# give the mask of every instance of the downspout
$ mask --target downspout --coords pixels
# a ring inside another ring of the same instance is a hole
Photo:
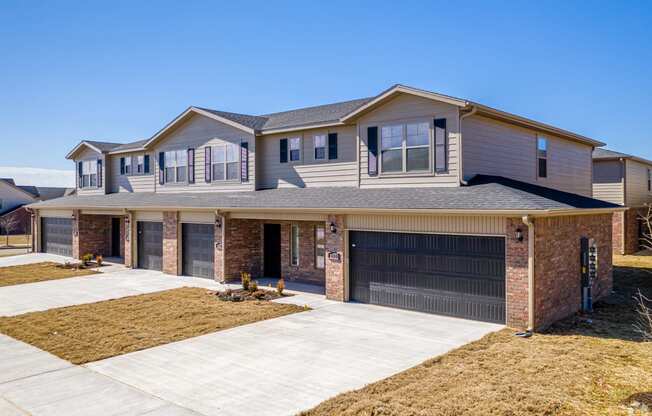
[[[477,107],[473,106],[471,111],[467,113],[463,114],[459,116],[458,125],[459,130],[458,139],[458,180],[461,185],[468,185],[467,181],[464,180],[463,171],[463,161],[462,138],[462,120],[470,116],[474,115],[477,111]]]
[[[526,333],[531,335],[534,330],[534,314],[535,298],[534,293],[535,259],[535,226],[530,216],[526,215],[521,218],[523,222],[528,228],[528,325]]]

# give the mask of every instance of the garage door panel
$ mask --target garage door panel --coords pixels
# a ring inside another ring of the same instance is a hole
[[[505,272],[504,239],[500,237],[488,237],[364,232],[350,232],[350,296],[353,300],[447,315],[504,323],[505,309]]]
[[[41,249],[43,252],[65,256],[72,257],[72,219],[66,218],[45,217],[41,219]]]
[[[138,241],[138,267],[143,269],[156,270],[162,270],[163,240],[163,225],[159,222],[155,222],[137,221]]]
[[[197,277],[214,278],[214,226],[211,224],[198,224],[184,223],[182,226],[182,246],[183,274]]]

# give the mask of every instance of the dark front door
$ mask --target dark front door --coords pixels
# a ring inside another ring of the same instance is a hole
[[[281,278],[281,228],[280,224],[264,224],[264,276],[266,277]]]
[[[214,224],[196,224],[182,223],[182,265],[183,275],[209,278],[214,279]]]
[[[45,217],[41,219],[41,251],[47,253],[60,255],[70,257],[72,257],[72,219],[68,218],[63,218]]]
[[[365,232],[350,232],[350,299],[362,302],[497,323],[505,323],[505,242],[503,237],[488,237],[447,235]]]
[[[161,222],[151,222],[137,221],[137,238],[138,236],[137,246],[138,268],[154,270],[162,270],[163,235],[163,227]]]
[[[121,222],[120,218],[112,218],[111,235],[111,257],[121,257],[121,249],[120,251],[121,240],[120,236]]]

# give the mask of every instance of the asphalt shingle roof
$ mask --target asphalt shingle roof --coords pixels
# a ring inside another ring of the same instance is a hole
[[[121,145],[120,143],[110,142],[93,141],[89,140],[84,140],[85,142],[94,146],[104,152],[104,151],[108,151],[112,150]]]
[[[32,204],[33,208],[126,208],[130,209],[149,208],[166,208],[227,209],[231,208],[272,209],[357,209],[428,210],[481,210],[493,211],[516,210],[557,210],[603,208],[619,208],[615,204],[500,177],[488,176],[477,176],[467,186],[451,188],[413,188],[363,189],[355,187],[291,188],[229,193],[118,193],[105,195],[85,196],[76,195]]]
[[[628,158],[633,156],[623,153],[618,152],[607,149],[601,148],[596,148],[593,152],[593,159],[598,159],[621,158]]]
[[[342,102],[293,110],[268,114],[260,116],[268,119],[262,128],[264,130],[298,127],[307,125],[338,121],[343,116],[372,100],[374,97],[370,97]]]

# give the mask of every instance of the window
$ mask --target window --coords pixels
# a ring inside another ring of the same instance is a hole
[[[325,227],[321,226],[317,226],[315,229],[315,267],[318,269],[325,269]]]
[[[136,157],[136,173],[139,174],[143,174],[144,172],[144,155],[140,155]]]
[[[296,266],[300,265],[299,264],[299,225],[292,225],[291,230],[291,265]]]
[[[238,150],[238,146],[235,144],[226,144],[228,145],[214,146],[212,149],[212,181],[233,180],[237,180],[239,175]]]
[[[165,182],[176,182],[178,183],[187,181],[187,150],[177,150],[175,151],[165,151]]]
[[[125,162],[124,171],[125,175],[130,175],[132,172],[132,161],[131,157],[127,157],[125,158]]]
[[[543,178],[547,178],[547,152],[548,142],[546,138],[539,136],[537,142],[537,148],[538,170],[538,177]]]
[[[652,170],[650,169],[647,170],[648,182],[648,192],[652,192]]]
[[[296,138],[292,138],[288,139],[289,143],[290,155],[290,161],[299,161],[301,158],[300,143],[301,141],[299,137],[294,137]]]
[[[97,187],[97,160],[88,160],[82,162],[82,174],[81,187]]]
[[[318,135],[314,136],[314,156],[315,160],[320,160],[325,159],[326,155],[326,135]]]
[[[430,167],[430,127],[429,123],[411,123],[413,124],[383,126],[381,129],[381,171],[385,173],[397,173],[427,171]]]

